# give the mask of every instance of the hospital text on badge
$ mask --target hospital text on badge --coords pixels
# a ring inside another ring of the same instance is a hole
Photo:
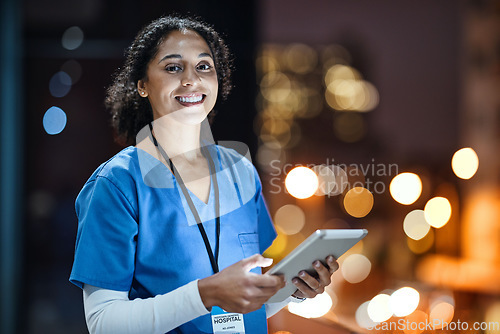
[[[212,321],[214,334],[244,334],[245,332],[243,317],[243,315],[239,313],[223,313],[216,315],[212,315]]]

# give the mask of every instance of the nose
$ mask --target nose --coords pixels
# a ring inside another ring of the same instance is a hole
[[[201,80],[200,78],[194,69],[188,69],[190,68],[186,69],[185,69],[182,76],[181,81],[182,86],[192,86],[198,84]]]

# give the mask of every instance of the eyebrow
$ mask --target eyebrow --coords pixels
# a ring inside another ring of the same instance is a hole
[[[182,59],[182,56],[179,54],[169,54],[165,56],[158,62],[158,64],[167,59],[173,59],[171,58],[178,59]],[[202,58],[207,57],[212,58],[211,54],[203,52],[198,55],[198,58]]]

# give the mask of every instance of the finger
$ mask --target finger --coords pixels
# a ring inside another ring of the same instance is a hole
[[[280,288],[259,287],[254,293],[252,298],[257,298],[259,302],[262,298],[265,301],[275,294],[279,289]]]
[[[277,287],[283,287],[285,284],[284,276],[282,275],[259,275],[255,274],[253,278],[253,282],[256,286],[261,287],[272,287],[270,288]]]
[[[319,282],[323,287],[328,286],[331,282],[331,274],[329,270],[319,261],[315,261],[313,264],[314,268],[318,274],[319,276]]]
[[[299,277],[311,290],[321,293],[324,291],[318,292],[324,287],[322,287],[320,282],[315,278],[305,271],[301,271],[300,273],[299,271]]]
[[[267,267],[271,265],[273,261],[273,259],[269,258],[265,258],[261,255],[260,254],[256,254],[252,256],[251,256],[240,261],[240,263],[245,271],[249,271],[254,268],[259,267]]]
[[[307,298],[312,298],[316,296],[318,294],[312,289],[311,289],[309,285],[308,285],[302,280],[298,278],[294,278],[293,280],[292,278],[292,283],[297,287],[301,294],[303,296]],[[295,294],[297,295],[297,291]]]
[[[331,255],[326,258],[326,262],[329,268],[329,272],[332,274],[339,269],[339,265],[337,261],[334,256]]]

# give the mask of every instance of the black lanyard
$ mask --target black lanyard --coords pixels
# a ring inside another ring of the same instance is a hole
[[[218,262],[220,231],[220,217],[219,194],[219,190],[216,175],[216,171],[214,162],[210,155],[207,148],[203,146],[201,148],[202,153],[207,160],[209,164],[211,179],[211,181],[214,187],[215,203],[216,227],[216,233],[215,256],[212,250],[208,238],[199,215],[184,183],[178,171],[173,163],[166,153],[157,141],[153,133],[153,129],[151,124],[149,124],[151,138],[155,146],[166,161],[168,161],[173,174],[183,193],[187,203],[194,217],[205,244],[212,268],[215,273],[219,272]]]

